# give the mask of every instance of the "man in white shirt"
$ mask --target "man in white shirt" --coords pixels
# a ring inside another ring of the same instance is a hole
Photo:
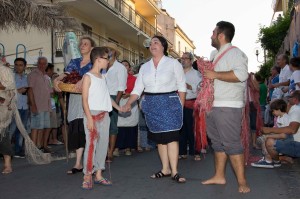
[[[184,106],[183,115],[183,125],[182,129],[180,133],[179,146],[179,159],[186,159],[187,157],[187,145],[189,145],[189,155],[190,155],[194,156],[194,160],[200,160],[200,158],[199,151],[195,153],[195,148],[194,127],[193,108],[195,100],[197,96],[197,88],[202,79],[202,77],[200,73],[192,67],[193,60],[194,58],[192,53],[186,52],[182,55],[181,59],[181,63],[183,67],[186,79],[186,88],[187,86],[186,98]]]
[[[288,112],[288,114],[290,118],[290,122],[289,126],[278,128],[263,127],[262,132],[266,134],[271,133],[279,134],[282,133],[289,134],[294,136],[294,141],[277,140],[272,138],[268,138],[266,141],[266,148],[272,159],[268,161],[274,162],[274,166],[276,167],[275,163],[280,163],[279,158],[279,153],[280,153],[287,156],[294,157],[300,157],[300,105],[300,91],[294,91],[288,98],[289,103],[291,107]]]
[[[211,140],[215,156],[215,175],[211,178],[201,183],[206,184],[226,184],[225,173],[225,168],[228,156],[230,160],[238,182],[238,191],[241,193],[246,193],[251,191],[246,181],[243,148],[241,140],[241,136],[242,110],[244,106],[244,99],[246,87],[246,81],[248,77],[248,60],[246,55],[239,49],[235,47],[233,49],[231,42],[234,36],[235,30],[234,25],[229,22],[219,21],[216,26],[211,37],[213,47],[215,47],[218,51],[211,60],[214,60],[214,70],[205,70],[203,76],[206,78],[214,80],[214,97],[213,106],[206,118],[207,126],[207,133]],[[217,58],[222,55],[221,60]]]
[[[287,55],[283,54],[282,54],[278,56],[276,62],[277,66],[281,68],[281,70],[279,76],[279,83],[273,84],[268,85],[269,89],[275,89],[273,92],[272,98],[274,99],[277,98],[282,98],[284,93],[283,93],[282,89],[288,87],[290,82],[290,78],[292,74],[292,71],[290,70],[289,63],[289,59]]]
[[[126,89],[127,75],[128,77],[127,71],[124,65],[123,65],[117,61],[117,58],[120,54],[116,45],[116,44],[112,43],[108,43],[106,47],[110,50],[109,54],[110,60],[109,59],[109,64],[106,75],[106,80],[108,88],[110,95],[115,101],[118,105],[123,93]],[[110,112],[110,120],[111,118],[110,127],[109,146],[108,153],[107,162],[111,162],[112,161],[113,153],[114,150],[118,132],[117,122],[118,120],[118,113],[116,109],[112,109],[114,110]]]

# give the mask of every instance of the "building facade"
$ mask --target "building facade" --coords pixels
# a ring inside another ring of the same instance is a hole
[[[0,46],[4,46],[2,50],[7,57],[8,63],[13,64],[13,60],[17,57],[25,57],[28,62],[29,66],[33,67],[38,57],[42,55],[48,58],[49,62],[54,63],[57,72],[61,73],[64,67],[62,49],[65,31],[73,31],[79,37],[83,35],[90,35],[95,41],[98,46],[103,46],[110,42],[114,42],[118,47],[121,54],[118,58],[120,61],[126,59],[136,65],[150,57],[150,53],[144,41],[148,41],[154,35],[162,35],[167,38],[170,48],[169,47],[170,56],[177,58],[185,51],[194,52],[195,47],[193,43],[179,26],[175,23],[175,19],[168,15],[166,11],[161,8],[162,2],[158,0],[64,0],[54,0],[53,2],[59,4],[65,8],[69,16],[75,18],[81,28],[79,31],[69,30],[62,31],[58,30],[53,30],[50,32],[41,32],[29,27],[27,31],[18,32],[11,30],[7,32],[0,32]]]

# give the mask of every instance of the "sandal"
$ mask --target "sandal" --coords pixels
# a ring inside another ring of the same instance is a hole
[[[178,159],[187,159],[187,155],[180,155],[179,154]]]
[[[91,190],[93,188],[92,177],[93,176],[89,176],[89,180],[85,180],[85,178],[82,184],[81,188],[85,190]]]
[[[70,175],[78,173],[81,173],[83,170],[83,168],[79,169],[75,168],[70,169],[72,170],[67,171],[67,174]]]
[[[160,171],[156,173],[151,176],[149,176],[153,179],[160,178],[169,177],[172,175],[170,174],[165,174],[161,172],[163,171]]]
[[[99,180],[96,180],[95,178],[94,183],[95,184],[97,184],[107,186],[111,186],[112,185],[111,181],[107,180],[109,179],[103,178]]]
[[[200,161],[201,159],[200,155],[195,155],[194,158],[195,161]]]
[[[178,183],[185,183],[186,181],[186,179],[182,177],[180,177],[180,176],[178,173],[176,174],[172,177],[172,180],[174,180]]]

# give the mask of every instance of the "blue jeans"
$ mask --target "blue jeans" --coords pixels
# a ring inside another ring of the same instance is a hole
[[[282,140],[276,140],[275,145],[274,144],[275,149],[278,153],[282,153],[283,154],[292,157],[300,157],[300,142],[287,140],[288,141]]]
[[[22,150],[23,142],[23,138],[20,134],[20,132],[18,128],[16,127],[16,123],[14,117],[13,120],[11,124],[10,125],[10,136],[11,138],[14,134],[15,142],[15,153],[17,154],[21,152]],[[29,110],[27,109],[18,109],[20,116],[20,117],[25,128],[26,130],[27,128],[28,121],[29,115]]]

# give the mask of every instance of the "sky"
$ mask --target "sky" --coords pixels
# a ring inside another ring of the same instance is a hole
[[[248,57],[248,72],[257,72],[261,63],[257,62],[257,58],[255,54],[256,47],[260,48],[260,44],[257,43],[260,26],[270,26],[273,14],[272,4],[273,0],[162,0],[162,8],[166,9],[170,16],[174,18],[176,22],[194,43],[196,47],[195,54],[209,58],[211,51],[215,49],[211,45],[211,38],[212,32],[218,21],[228,21],[234,24],[235,28],[235,35],[232,42],[233,45],[241,49]],[[259,54],[258,61],[263,62],[264,60],[263,53]],[[278,13],[274,16],[276,17]]]

